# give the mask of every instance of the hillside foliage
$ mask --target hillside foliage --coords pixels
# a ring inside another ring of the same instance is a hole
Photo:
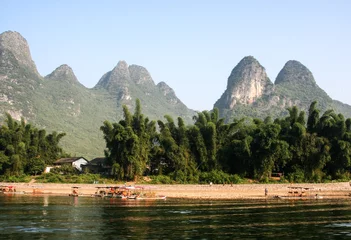
[[[128,107],[124,107],[124,119],[116,123],[104,122],[102,129],[106,143],[105,155],[112,166],[114,175],[117,179],[134,180],[146,174],[151,175],[165,175],[178,182],[198,182],[205,173],[220,173],[263,181],[267,181],[272,174],[277,172],[282,173],[285,179],[295,182],[307,181],[316,182],[334,179],[349,179],[349,175],[351,163],[351,119],[345,119],[342,114],[337,114],[332,109],[321,114],[316,102],[312,103],[307,114],[295,106],[287,109],[289,114],[285,117],[273,119],[269,116],[263,120],[245,118],[235,119],[229,123],[218,117],[218,110],[198,112],[194,119],[194,125],[186,126],[182,118],[178,118],[176,122],[169,116],[165,116],[165,121],[157,120],[158,132],[155,121],[149,121],[141,112],[140,102],[137,100],[137,107],[134,114],[129,113]]]
[[[148,174],[156,182],[177,183],[194,183],[205,182],[222,183],[226,182],[237,183],[246,178],[267,182],[273,173],[281,173],[284,179],[291,182],[319,182],[337,179],[350,180],[351,154],[351,119],[329,110],[322,114],[317,107],[317,102],[312,103],[307,113],[299,110],[296,106],[287,109],[289,114],[285,117],[275,119],[268,117],[263,120],[259,119],[239,118],[227,123],[219,115],[218,110],[198,112],[193,118],[194,125],[186,125],[182,118],[178,117],[176,121],[166,114],[165,120],[151,121],[142,114],[140,101],[136,100],[136,110],[132,114],[127,107],[123,106],[123,120],[113,123],[106,120],[100,128],[106,143],[105,155],[109,164],[112,168],[113,178],[120,180],[137,180]],[[42,172],[46,165],[50,165],[58,158],[67,156],[59,145],[60,141],[66,134],[54,132],[48,135],[44,129],[38,129],[23,121],[15,121],[8,113],[6,123],[0,127],[0,175],[11,176],[35,175]]]
[[[45,166],[50,165],[59,158],[66,155],[65,154],[59,144],[61,138],[65,136],[65,133],[60,133],[54,132],[47,134],[45,130],[36,128],[29,124],[26,124],[23,119],[19,122],[14,120],[8,113],[7,115],[6,125],[2,125],[0,128],[0,175],[17,176],[24,174],[34,175],[42,173],[44,170]]]

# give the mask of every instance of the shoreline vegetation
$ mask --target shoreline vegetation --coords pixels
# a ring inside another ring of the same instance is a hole
[[[336,183],[307,183],[285,184],[201,184],[141,184],[140,186],[144,187],[145,191],[151,191],[159,195],[164,195],[168,198],[185,199],[223,200],[236,199],[265,199],[273,198],[276,196],[287,196],[289,187],[300,187],[309,188],[309,194],[313,196],[317,194],[325,199],[334,198],[339,198],[341,199],[350,197],[351,187],[349,182],[338,182]],[[96,191],[98,186],[99,187],[115,186],[119,184],[69,184],[47,183],[11,183],[1,182],[0,185],[14,186],[18,192],[24,191],[28,195],[42,194],[59,195],[69,195],[72,191],[73,186],[79,187],[80,196],[92,196]],[[134,185],[134,183],[130,182],[125,185]],[[268,193],[265,197],[265,189],[267,189]]]
[[[279,196],[289,194],[288,185],[280,185],[280,190],[265,184],[278,177],[281,183],[327,182],[338,181],[348,182],[351,178],[351,117],[345,120],[344,116],[331,110],[320,116],[320,111],[316,108],[317,102],[311,103],[307,119],[304,111],[300,111],[296,106],[288,109],[289,115],[284,118],[253,119],[234,119],[232,123],[226,123],[220,118],[218,110],[198,112],[194,119],[194,125],[188,127],[180,117],[175,121],[166,114],[166,121],[151,121],[141,113],[141,103],[137,98],[134,115],[130,112],[127,106],[123,105],[124,118],[115,124],[105,120],[101,129],[106,145],[103,157],[99,157],[88,162],[63,161],[59,167],[56,160],[69,157],[59,145],[60,140],[66,134],[54,132],[47,135],[45,130],[34,128],[23,119],[18,123],[7,113],[6,125],[0,126],[0,181],[13,182],[24,182],[33,175],[38,182],[53,183],[92,183],[97,181],[106,183],[111,182],[137,181],[144,175],[151,179],[146,184],[184,184],[213,183],[212,185],[182,185],[174,190],[175,186],[168,190],[164,185],[150,186],[150,188],[162,188],[156,192],[170,197],[191,198],[227,198],[258,197],[268,191],[268,196]],[[312,188],[318,198],[323,187],[305,184],[296,188],[301,190],[301,197]],[[234,189],[244,183],[246,178],[260,183],[257,188],[249,187],[236,190]],[[341,195],[349,195],[350,183]],[[223,183],[234,183],[228,190]],[[47,167],[50,167],[50,173],[41,174]],[[89,194],[95,193],[95,188],[90,188]],[[109,182],[99,181],[106,176]],[[299,194],[290,188],[294,196]],[[31,192],[32,188],[22,191]],[[55,187],[51,192],[58,192]],[[189,186],[193,186],[190,190],[186,190]],[[69,189],[64,191],[66,195]]]

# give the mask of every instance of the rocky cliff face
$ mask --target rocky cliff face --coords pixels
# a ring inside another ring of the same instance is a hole
[[[215,103],[215,107],[230,109],[232,109],[238,104],[249,105],[253,103],[258,99],[269,92],[271,88],[272,84],[267,75],[265,70],[255,58],[249,56],[242,59],[236,67],[232,71],[228,79],[227,87],[225,91],[219,100]]]
[[[157,88],[159,89],[163,96],[165,96],[169,103],[174,105],[179,103],[180,101],[177,97],[173,89],[166,84],[165,82],[161,82],[157,84]]]
[[[4,72],[9,72],[14,70],[19,67],[25,68],[30,71],[34,72],[38,76],[40,76],[34,63],[31,57],[29,46],[25,38],[22,37],[18,32],[8,31],[0,34],[0,69]]]
[[[0,83],[1,81],[0,90],[0,118],[6,112],[10,113],[14,119],[18,120],[22,118],[28,119],[34,116],[33,104],[29,99],[35,94],[36,88],[37,90],[42,82],[42,78],[39,74],[35,65],[32,59],[27,41],[17,32],[8,31],[0,34]]]
[[[279,73],[275,81],[274,85],[270,82],[263,67],[259,65],[258,61],[251,57],[245,57],[233,70],[228,80],[228,86],[221,98],[213,106],[219,108],[221,115],[227,118],[249,116],[263,118],[269,115],[274,117],[278,117],[287,114],[286,108],[296,106],[301,110],[308,111],[309,106],[313,101],[317,101],[319,106],[322,111],[329,109],[333,109],[337,111],[341,109],[343,114],[347,117],[351,116],[351,106],[347,105],[343,106],[329,97],[327,93],[318,86],[310,70],[300,62],[292,60],[287,62]]]

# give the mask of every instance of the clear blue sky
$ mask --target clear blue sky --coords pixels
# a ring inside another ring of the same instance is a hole
[[[175,90],[178,97],[189,107],[196,110],[210,110],[215,102],[225,90],[230,72],[244,56],[253,55],[265,68],[273,83],[278,73],[288,60],[298,60],[312,71],[317,82],[332,98],[351,104],[351,1],[283,1],[279,0],[253,1],[208,1],[204,0],[182,1],[62,1],[31,1],[1,0],[0,33],[8,30],[17,31],[25,37],[30,45],[31,53],[40,73],[44,76],[50,73],[62,63],[71,66],[80,82],[91,89],[96,84],[102,75],[115,67],[119,60],[125,60],[129,65],[134,64],[144,66],[150,73],[156,83],[164,81]]]

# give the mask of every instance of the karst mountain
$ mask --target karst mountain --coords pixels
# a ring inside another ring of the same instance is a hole
[[[225,118],[229,121],[234,118],[249,117],[257,117],[262,119],[268,116],[277,117],[286,115],[288,113],[286,109],[294,105],[307,112],[310,105],[313,101],[317,101],[319,108],[323,111],[329,109],[333,109],[338,113],[342,113],[346,117],[351,117],[351,106],[331,99],[325,91],[318,86],[310,70],[298,61],[292,60],[287,62],[279,73],[274,83],[269,79],[263,66],[252,56],[248,56],[243,58],[234,68],[228,78],[226,90],[213,106],[219,108],[221,116]]]
[[[118,61],[115,67],[103,75],[93,88],[87,88],[79,82],[71,67],[65,64],[57,67],[53,72],[46,76],[41,76],[30,54],[30,49],[26,40],[19,32],[8,31],[0,34],[0,119],[3,123],[6,112],[18,120],[23,119],[39,128],[44,128],[48,132],[65,132],[66,136],[62,140],[62,145],[66,152],[76,156],[83,156],[89,159],[103,155],[105,145],[100,128],[104,120],[117,121],[122,117],[122,106],[126,104],[133,112],[136,99],[140,99],[143,114],[154,120],[164,120],[164,115],[170,115],[175,119],[180,115],[188,124],[192,124],[192,117],[197,113],[183,104],[171,87],[164,82],[156,84],[146,68],[136,65],[129,65],[124,61]],[[214,105],[220,110],[220,115],[230,122],[233,118],[248,117],[255,117],[264,118],[269,115],[273,117],[282,116],[287,113],[286,108],[296,105],[303,110],[307,110],[311,102],[316,100],[322,110],[332,109],[343,114],[347,117],[351,117],[351,107],[338,101],[332,100],[317,84],[311,72],[303,65],[297,61],[288,61],[282,69],[273,83],[267,75],[264,67],[253,57],[249,56],[242,59],[231,72],[227,81],[227,86],[222,95]],[[226,79],[217,79],[218,82]]]
[[[136,99],[140,100],[143,113],[151,119],[163,119],[166,114],[176,118],[180,115],[186,122],[190,123],[195,112],[187,108],[177,97],[172,88],[164,82],[155,85],[150,73],[143,67],[135,65],[129,65],[124,61],[119,61],[115,68],[103,75],[94,88],[89,89],[82,85],[76,77],[71,67],[64,64],[58,67],[50,74],[42,77],[38,72],[35,64],[31,57],[30,51],[27,41],[17,32],[8,31],[0,34],[0,116],[3,122],[6,112],[19,121],[22,118],[49,132],[54,131],[63,132],[67,134],[62,140],[63,147],[68,152],[74,155],[90,158],[103,155],[105,145],[100,128],[105,120],[116,121],[122,117],[122,105],[127,105],[133,112]]]

